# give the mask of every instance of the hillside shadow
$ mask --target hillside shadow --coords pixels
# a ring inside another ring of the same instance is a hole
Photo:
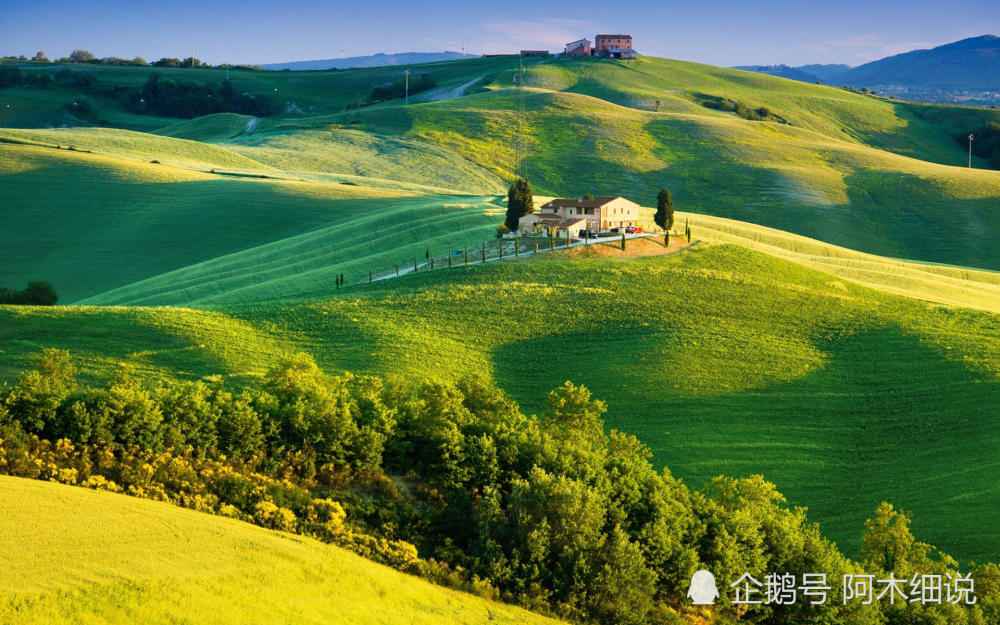
[[[795,379],[729,393],[688,393],[673,387],[684,382],[685,371],[670,371],[670,358],[644,364],[643,357],[658,339],[669,338],[673,331],[637,327],[620,331],[609,341],[590,334],[589,350],[607,350],[608,358],[579,363],[571,346],[588,339],[558,335],[507,345],[494,354],[497,380],[528,410],[538,411],[538,388],[554,388],[567,379],[585,386],[608,404],[607,426],[638,435],[654,452],[654,462],[697,487],[715,475],[744,476],[759,473],[775,483],[791,504],[809,506],[809,517],[850,554],[857,551],[864,522],[883,499],[913,512],[915,535],[960,558],[995,559],[1000,555],[1000,432],[1000,382],[985,373],[972,371],[899,327],[889,326],[814,343],[827,357],[824,367]],[[731,354],[735,362],[755,358],[752,344],[742,353]],[[643,369],[653,365],[665,371],[658,379]]]

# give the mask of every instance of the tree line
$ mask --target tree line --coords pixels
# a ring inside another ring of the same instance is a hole
[[[272,95],[237,91],[231,81],[214,82],[198,82],[161,77],[160,73],[152,73],[141,87],[102,85],[94,73],[64,68],[52,74],[37,70],[22,70],[15,66],[0,63],[0,87],[44,87],[55,86],[78,89],[87,94],[108,99],[131,112],[169,117],[190,118],[213,113],[228,112],[264,117],[280,112],[280,104]],[[77,97],[73,104],[69,104],[65,107],[78,118],[100,123],[93,114],[91,101]]]
[[[129,59],[115,56],[99,58],[87,50],[78,49],[71,52],[69,56],[50,60],[43,51],[39,51],[30,58],[23,55],[3,57],[3,60],[40,63],[106,65],[117,66],[140,66],[202,68],[247,70],[256,71],[263,71],[263,68],[257,65],[241,64],[236,65],[222,64],[213,66],[193,57],[188,57],[181,59],[170,57],[164,57],[151,63],[139,56]]]
[[[650,464],[651,451],[633,436],[604,427],[605,404],[569,382],[549,393],[542,414],[527,416],[505,393],[483,378],[468,377],[453,383],[353,375],[327,376],[307,354],[281,360],[257,385],[229,391],[218,378],[172,383],[147,383],[123,367],[104,386],[82,386],[67,351],[45,350],[14,385],[0,387],[0,470],[9,474],[116,491],[165,501],[343,545],[376,560],[448,584],[582,624],[704,623],[706,615],[684,599],[693,573],[702,567],[713,572],[723,590],[746,572],[760,579],[770,572],[825,572],[835,581],[844,573],[906,576],[915,573],[958,573],[956,561],[913,538],[908,515],[884,503],[865,526],[860,560],[849,559],[762,477],[716,478],[698,490]],[[841,602],[836,582],[826,605],[748,606],[717,605],[713,623],[979,624],[1000,620],[1000,567],[989,564],[973,567],[978,603],[973,606]]]
[[[214,113],[229,112],[264,117],[280,112],[280,104],[271,96],[237,91],[229,80],[218,84],[176,80],[162,77],[154,72],[139,89],[118,89],[118,97],[126,109],[137,113],[171,117],[191,118]]]

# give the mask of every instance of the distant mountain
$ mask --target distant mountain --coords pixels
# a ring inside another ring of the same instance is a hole
[[[815,74],[805,71],[800,68],[787,66],[782,64],[780,65],[770,65],[764,66],[760,65],[748,66],[736,66],[734,69],[750,71],[772,75],[805,82],[815,82],[820,79]]]
[[[792,67],[780,63],[780,65],[765,65],[737,66],[733,69],[757,72],[812,83],[819,81],[825,83],[831,83],[831,79],[849,70],[851,66],[840,64],[815,64]]]
[[[844,64],[809,64],[797,67],[796,69],[814,76],[823,82],[832,84],[833,79],[851,69],[851,66]]]
[[[373,55],[320,60],[300,61],[260,65],[266,70],[314,70],[358,68],[417,64],[459,59],[468,57],[459,52],[446,51],[444,52],[414,52],[391,54],[380,53]]]
[[[910,99],[934,101],[961,101],[984,104],[1000,104],[1000,36],[984,35],[943,45],[932,49],[913,51],[889,57],[856,67],[835,77],[837,84],[845,84],[860,88],[867,87],[880,93]]]

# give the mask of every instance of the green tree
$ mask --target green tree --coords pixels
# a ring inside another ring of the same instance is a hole
[[[58,296],[52,284],[46,281],[33,281],[28,283],[27,288],[22,292],[25,304],[49,306],[56,304],[58,300]]]
[[[71,51],[69,58],[70,63],[86,63],[94,60],[95,58],[93,54],[86,50],[78,50]]]
[[[670,191],[666,187],[662,188],[657,197],[657,209],[654,218],[655,223],[660,227],[668,231],[672,228],[674,220],[674,210],[673,203]]]
[[[917,541],[909,529],[911,521],[910,515],[895,508],[887,502],[882,502],[876,509],[875,517],[865,521],[865,530],[862,537],[861,555],[868,566],[885,571],[892,571],[905,576],[918,572],[924,574],[939,568],[930,556],[934,549],[931,545]],[[941,562],[948,566],[956,566],[955,561],[943,554]]]
[[[123,367],[116,372],[114,378],[102,392],[98,393],[91,409],[97,412],[96,420],[109,421],[116,441],[125,445],[134,445],[151,450],[160,450],[163,446],[163,434],[162,429],[163,413],[157,397],[140,381],[134,378],[130,369]]]
[[[76,369],[70,360],[69,351],[48,348],[34,357],[34,369],[24,372],[6,400],[13,417],[18,420],[27,432],[36,433],[51,432],[60,405],[76,388]]]
[[[252,406],[252,398],[245,393],[235,398],[230,397],[222,404],[216,427],[219,447],[222,452],[237,459],[247,459],[263,451],[264,445],[264,437],[262,433],[262,425],[260,417]]]
[[[504,224],[512,233],[518,229],[519,219],[525,215],[534,212],[534,206],[533,197],[529,182],[526,179],[520,178],[510,186],[508,193],[508,205]]]
[[[649,622],[649,613],[652,608],[656,575],[648,566],[639,546],[632,542],[620,526],[615,526],[610,533],[600,539],[597,554],[596,571],[587,588],[587,612],[600,623],[612,623],[620,625],[642,625]]]

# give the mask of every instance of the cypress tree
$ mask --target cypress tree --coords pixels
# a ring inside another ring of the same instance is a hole
[[[504,223],[510,232],[516,232],[518,228],[519,219],[523,216],[534,211],[533,197],[530,185],[526,179],[520,178],[510,186],[508,193],[508,205]]]
[[[667,232],[672,228],[674,219],[674,210],[673,203],[670,191],[666,187],[662,188],[657,197],[657,209],[654,218],[655,223]]]

